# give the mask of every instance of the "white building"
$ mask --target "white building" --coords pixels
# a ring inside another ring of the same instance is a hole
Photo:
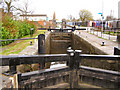
[[[46,22],[47,18],[47,15],[45,14],[35,14],[37,15],[33,14],[31,15],[20,15],[21,19],[22,20],[26,19],[30,21],[41,21],[45,20]]]

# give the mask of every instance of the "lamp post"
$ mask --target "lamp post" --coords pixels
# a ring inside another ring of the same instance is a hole
[[[103,26],[103,20],[104,18],[103,13],[97,13],[101,15],[102,19],[102,27],[101,32],[101,36],[102,38]]]
[[[104,20],[103,12],[103,8],[104,4],[103,6],[103,0],[102,1],[102,13],[97,13],[100,14],[101,14],[102,20],[102,27],[101,32],[101,36],[102,38],[103,26],[103,18]]]
[[[101,13],[102,19],[102,25],[101,36],[102,38],[103,26],[103,18],[104,20],[103,13],[103,0],[102,1],[102,15]]]
[[[103,22],[104,16],[103,18],[103,13],[101,14],[102,20],[102,25],[101,36],[102,38],[103,26]]]

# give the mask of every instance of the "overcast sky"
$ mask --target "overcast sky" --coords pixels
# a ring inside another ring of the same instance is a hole
[[[50,18],[48,19],[52,19],[53,17],[54,10],[56,14],[56,19],[62,20],[60,19],[64,18],[68,18],[69,15],[71,15],[75,17],[75,18],[79,18],[79,11],[82,9],[86,9],[90,11],[93,15],[93,18],[96,19],[101,19],[101,17],[98,13],[102,12],[102,4],[103,6],[103,13],[105,17],[108,15],[110,15],[111,9],[113,12],[111,13],[115,16],[114,17],[118,18],[118,1],[120,1],[120,0],[28,0],[29,1],[29,5],[30,9],[34,11],[35,14],[48,14],[46,15]],[[19,0],[19,2],[22,2],[20,3],[18,4],[21,5],[23,4],[21,3],[25,1],[26,0]],[[103,1],[103,3],[101,2]]]

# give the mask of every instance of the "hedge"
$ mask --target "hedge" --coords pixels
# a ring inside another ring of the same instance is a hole
[[[36,29],[36,27],[33,22],[30,22],[26,20],[22,21],[18,20],[12,20],[14,19],[10,17],[6,15],[7,16],[3,16],[2,23],[1,33],[2,35],[1,36],[2,40],[5,39],[17,39],[27,35],[30,35],[30,31],[32,27],[33,29],[33,33],[35,33]],[[6,45],[14,41],[4,41],[0,44],[2,45]]]

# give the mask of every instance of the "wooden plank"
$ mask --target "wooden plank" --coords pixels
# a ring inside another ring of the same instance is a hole
[[[61,43],[67,43],[72,41],[70,40],[50,40],[53,42],[58,42],[56,43],[61,42],[59,43],[63,42]]]
[[[18,88],[18,75],[16,73],[13,78],[14,86],[14,88]]]
[[[34,76],[38,76],[44,73],[46,75],[52,73],[50,74],[55,73],[66,71],[66,72],[70,70],[69,67],[66,66],[64,67],[57,68],[47,69],[35,71],[24,73],[21,74],[21,76],[22,80],[27,79],[28,79],[33,76],[34,78]]]
[[[24,15],[19,15],[21,16],[25,17],[23,16],[32,17],[43,16],[48,16],[45,14],[34,14],[28,15],[22,14]]]
[[[115,60],[120,61],[120,55],[94,55],[86,54],[82,54],[80,55],[82,59],[86,59],[97,60]]]
[[[62,61],[67,61],[68,59],[68,55],[66,54],[53,54],[49,55],[35,55],[27,56],[29,55],[17,56],[6,56],[0,57],[1,58],[0,61],[2,64],[0,64],[0,66],[8,66],[11,64],[8,62],[13,61],[15,61],[13,62],[17,65],[24,64],[29,64],[42,63],[43,59],[46,63],[47,62]]]
[[[98,73],[96,72],[101,73],[109,74],[110,76],[110,74],[120,76],[120,72],[108,70],[98,68],[88,67],[84,66],[80,66],[80,68],[85,70],[92,71]]]

